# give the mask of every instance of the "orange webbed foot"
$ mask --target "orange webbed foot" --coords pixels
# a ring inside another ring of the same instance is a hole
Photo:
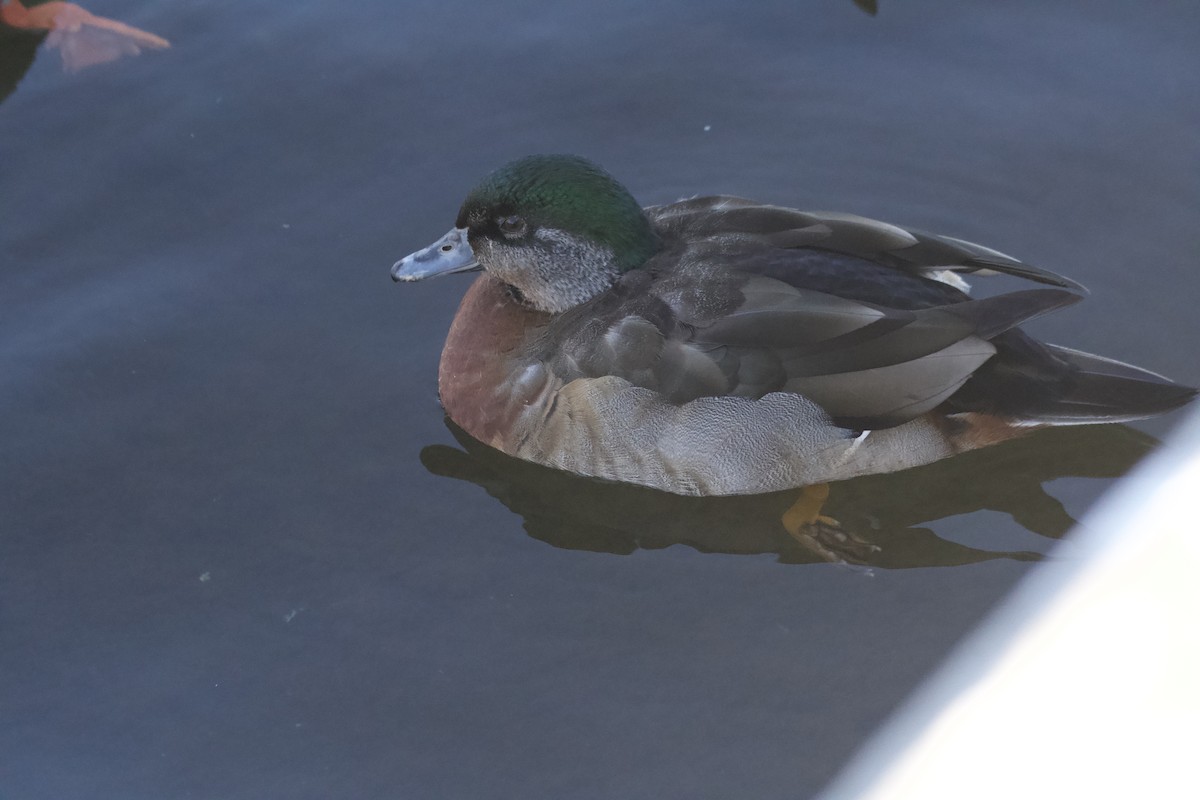
[[[781,518],[782,525],[795,540],[825,560],[835,563],[867,563],[872,555],[879,552],[881,548],[864,540],[843,529],[836,519],[820,513],[829,495],[830,489],[828,483],[802,487],[800,496],[784,513]]]

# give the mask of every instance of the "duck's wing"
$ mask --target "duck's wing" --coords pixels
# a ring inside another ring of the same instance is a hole
[[[658,393],[664,401],[679,405],[700,397],[729,395],[757,399],[774,392],[799,395],[820,406],[839,426],[863,429],[890,427],[920,416],[951,396],[996,350],[988,340],[1035,316],[1080,300],[1078,295],[1058,289],[1041,289],[914,310],[890,308],[795,286],[763,275],[726,271],[697,289],[693,274],[655,279],[631,274],[604,303],[584,307],[575,321],[569,315],[549,340],[558,343],[543,359],[563,381],[613,376]]]
[[[996,351],[992,340],[1031,318],[1079,301],[1079,295],[1058,289],[1040,289],[913,310],[889,308],[795,287],[767,277],[753,276],[740,287],[743,300],[738,307],[708,321],[700,314],[684,321],[690,332],[690,345],[706,352],[730,379],[734,394],[759,396],[767,390],[799,394],[820,405],[842,428],[873,429],[896,426],[932,410],[957,391]]]
[[[744,198],[721,195],[695,198],[645,210],[659,230],[692,241],[703,240],[750,243],[785,249],[808,248],[851,256],[921,277],[935,277],[944,272],[989,274],[1003,273],[1045,284],[1087,293],[1082,285],[1064,276],[1024,262],[993,249],[953,237],[938,235],[846,213],[798,210],[755,202]]]

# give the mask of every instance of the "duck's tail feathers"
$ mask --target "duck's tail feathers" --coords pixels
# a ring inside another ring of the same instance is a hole
[[[1178,384],[1159,374],[1116,360],[1055,345],[1043,344],[1045,348],[1071,367],[1070,377],[1060,393],[1041,407],[1030,409],[1013,423],[1020,425],[1073,425],[1132,421],[1162,414],[1184,405],[1197,395],[1196,389]]]
[[[960,316],[970,321],[977,336],[990,340],[1037,317],[1076,303],[1084,299],[1081,295],[1060,289],[1030,289],[939,307],[941,311]]]

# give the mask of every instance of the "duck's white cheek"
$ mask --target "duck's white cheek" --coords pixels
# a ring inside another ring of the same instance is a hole
[[[528,259],[522,256],[516,248],[499,245],[489,239],[484,239],[474,248],[479,260],[492,275],[507,283],[514,284],[522,268],[522,263]]]
[[[477,258],[486,268],[490,270],[495,257],[494,249],[494,245],[491,240],[482,238],[471,242],[471,246]]]
[[[520,260],[513,248],[500,245],[489,239],[483,239],[473,245],[477,258],[488,272],[505,283],[514,284],[521,267]]]

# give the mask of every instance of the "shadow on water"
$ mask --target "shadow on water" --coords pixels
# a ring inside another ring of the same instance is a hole
[[[1028,531],[1049,538],[1061,537],[1076,523],[1061,503],[1045,491],[1044,483],[1065,477],[1110,478],[1122,476],[1157,443],[1155,439],[1123,425],[1052,428],[1018,440],[903,472],[869,476],[833,484],[824,512],[839,521],[846,532],[879,549],[857,560],[872,567],[897,568],[962,565],[999,558],[1034,561],[1042,557],[1034,552],[984,550],[944,539],[922,524],[983,510],[1005,513]],[[677,496],[652,489],[585,478],[515,459],[476,441],[447,419],[446,424],[463,449],[442,445],[425,446],[420,461],[431,473],[476,483],[522,518],[528,535],[559,548],[622,554],[683,544],[702,552],[729,554],[776,554],[782,563],[813,563],[824,559],[788,534],[779,519],[797,497],[795,490],[752,496],[697,498]]]

